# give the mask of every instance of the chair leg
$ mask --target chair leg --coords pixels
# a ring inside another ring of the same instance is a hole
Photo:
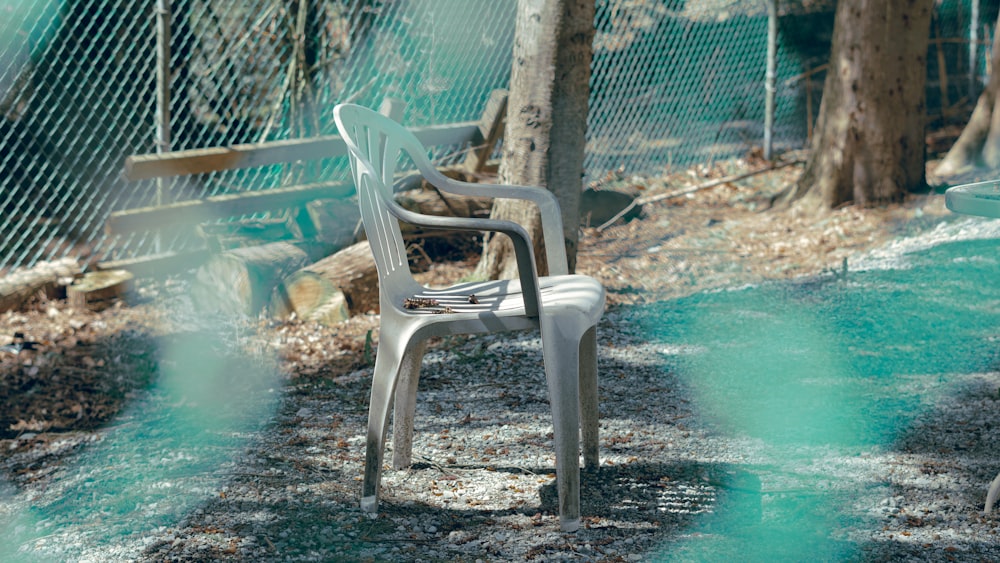
[[[402,469],[410,466],[412,461],[412,448],[414,421],[414,415],[420,368],[426,345],[422,341],[404,353],[396,385],[393,415],[393,448],[392,465],[393,469]]]
[[[599,467],[599,433],[597,349],[596,325],[585,332],[580,343],[579,378],[581,421],[584,463],[586,467],[595,469]]]
[[[988,514],[991,513],[994,505],[1000,492],[1000,474],[998,474],[991,483],[989,487],[987,496],[984,507],[984,514]]]
[[[364,512],[376,512],[378,504],[378,492],[380,483],[385,441],[389,410],[392,405],[395,383],[402,359],[402,349],[395,342],[380,342],[376,358],[372,384],[366,445],[366,456],[362,490],[361,507]]]
[[[579,336],[572,335],[573,329],[550,318],[543,316],[541,320],[543,355],[552,413],[556,456],[556,470],[560,526],[563,532],[576,532],[580,525],[580,492],[579,447],[580,437],[579,356],[580,343]]]

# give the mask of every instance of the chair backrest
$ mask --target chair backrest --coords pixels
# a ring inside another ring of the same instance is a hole
[[[402,155],[407,154],[419,170],[431,166],[424,148],[412,133],[396,122],[370,109],[351,104],[341,104],[334,108],[335,120],[349,151],[352,172],[357,190],[363,226],[370,243],[381,283],[395,286],[415,284],[410,273],[405,244],[402,237],[398,220],[387,210],[393,199],[393,180]]]

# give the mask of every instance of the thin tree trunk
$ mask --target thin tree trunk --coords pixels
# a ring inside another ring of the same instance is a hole
[[[594,0],[519,0],[507,120],[500,176],[502,184],[545,186],[555,193],[560,202],[570,272],[575,265],[587,113],[594,12]],[[542,248],[540,219],[534,206],[525,202],[501,201],[494,205],[491,217],[514,221],[525,227],[533,238],[538,272],[546,272],[545,254]],[[505,236],[488,239],[483,257],[477,269],[477,276],[483,278],[516,278],[516,265],[511,244]]]
[[[550,172],[546,184],[560,202],[569,272],[575,271],[580,219],[580,206],[582,195],[587,122],[589,103],[592,51],[594,32],[595,0],[563,0],[562,5],[562,22],[559,28],[553,101],[553,118],[550,148]]]
[[[1000,108],[996,107],[1000,90],[1000,73],[995,71],[1000,63],[1000,41],[994,40],[991,56],[993,70],[986,87],[979,97],[975,108],[968,122],[959,138],[936,169],[935,174],[942,176],[951,176],[971,171],[977,168],[993,170],[1000,169]],[[996,23],[1000,26],[1000,14]]]

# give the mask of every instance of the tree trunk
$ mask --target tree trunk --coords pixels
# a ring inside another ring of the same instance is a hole
[[[986,87],[978,99],[977,104],[968,122],[959,138],[936,169],[935,174],[943,177],[956,175],[972,171],[977,168],[988,170],[1000,170],[1000,109],[997,105],[1000,91],[1000,72],[995,72],[1000,61],[1000,42],[994,38],[991,56],[991,73]],[[1000,26],[1000,13],[996,24]]]
[[[500,178],[505,184],[544,186],[554,192],[560,203],[570,272],[575,268],[587,114],[588,110],[591,53],[595,0],[519,0],[512,70]],[[491,217],[514,221],[525,227],[534,240],[536,260],[540,274],[548,271],[541,243],[541,225],[537,210],[531,203],[503,200],[494,205]],[[517,269],[512,246],[506,237],[490,237],[476,273],[479,278],[515,278]]]
[[[290,276],[283,281],[285,300],[276,303],[272,314],[277,317],[286,318],[294,312],[300,319],[318,322],[329,327],[348,318],[350,313],[346,296],[337,286],[335,282],[321,274],[307,269],[301,269]],[[335,268],[331,273],[337,273]]]
[[[802,198],[801,205],[814,209],[831,209],[846,203],[873,206],[899,200],[907,192],[925,188],[925,105],[926,61],[933,0],[839,0],[837,7],[831,57],[810,156],[803,174],[796,185],[779,199],[786,203]]]
[[[52,262],[42,262],[29,269],[16,270],[4,277],[0,278],[0,312],[12,310],[18,308],[39,292],[50,292],[61,284],[65,285],[81,272],[80,266],[76,260],[71,258],[65,258]]]
[[[313,319],[317,311],[333,300],[339,299],[337,293],[342,293],[351,314],[363,314],[370,311],[379,312],[378,280],[377,271],[368,241],[361,241],[334,254],[305,267],[288,277],[284,283],[288,301],[294,311],[303,319]]]
[[[306,265],[328,254],[332,249],[329,245],[321,243],[303,243],[276,242],[259,246],[235,249],[214,256],[197,271],[191,294],[194,303],[202,311],[249,315],[257,314],[271,301],[273,292],[284,278]]]
[[[133,287],[134,274],[124,270],[106,270],[108,271],[89,272],[66,288],[68,305],[77,309],[87,309],[99,311],[113,305],[116,300],[127,298]]]

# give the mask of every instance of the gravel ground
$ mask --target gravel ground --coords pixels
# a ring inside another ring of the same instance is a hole
[[[1000,560],[997,515],[981,515],[986,487],[999,465],[990,435],[1000,424],[1000,372],[966,374],[950,378],[947,387],[962,392],[947,395],[940,386],[910,378],[899,382],[898,394],[921,393],[927,413],[889,444],[772,443],[752,436],[728,433],[701,419],[686,380],[673,375],[670,363],[697,350],[644,341],[641,323],[612,312],[602,328],[602,467],[582,475],[584,528],[574,534],[560,534],[556,517],[551,433],[542,381],[538,340],[528,336],[511,341],[488,337],[453,342],[429,354],[418,415],[417,462],[409,471],[385,471],[381,514],[373,520],[358,510],[367,371],[349,374],[330,384],[312,383],[288,386],[280,399],[263,387],[241,397],[242,409],[265,417],[274,408],[274,418],[258,428],[244,416],[220,417],[206,430],[191,427],[208,414],[163,393],[88,444],[67,444],[79,459],[65,461],[43,488],[9,492],[2,515],[12,518],[4,560],[71,561],[497,561],[798,560]]]
[[[852,356],[878,358],[895,346],[928,366],[908,367],[876,381],[856,377],[847,382],[795,336],[810,332],[812,324],[785,320],[766,298],[776,292],[810,304],[841,293],[906,298],[877,273],[919,268],[919,253],[957,239],[1000,238],[1000,222],[952,223],[851,261],[851,271],[738,290],[705,293],[677,301],[613,307],[600,324],[601,468],[582,473],[583,529],[571,535],[558,532],[552,447],[539,339],[534,335],[440,339],[432,344],[422,373],[412,469],[384,471],[381,512],[373,519],[358,510],[368,386],[365,337],[377,320],[358,317],[336,330],[354,335],[353,349],[328,349],[329,330],[308,325],[261,326],[245,322],[193,326],[187,312],[174,312],[173,322],[186,330],[154,339],[159,372],[154,383],[124,394],[124,405],[108,426],[54,433],[24,429],[0,443],[5,481],[0,483],[0,561],[677,561],[755,560],[1000,561],[1000,516],[982,514],[987,486],[1000,468],[993,436],[1000,425],[1000,380],[995,353],[985,352],[974,361],[954,356],[955,369],[940,368],[950,359],[916,352],[934,347],[924,341],[875,341],[848,349]],[[732,357],[758,378],[746,388],[737,381],[708,382],[723,395],[707,394],[702,368],[722,365],[714,353],[743,341],[781,340],[787,347],[762,351],[808,362],[808,384],[820,393],[782,398],[781,363],[759,365],[737,348]],[[736,301],[745,313],[728,341],[713,324],[710,339],[682,336],[694,321],[677,310],[704,311],[707,324]],[[1000,338],[996,325],[981,327],[1000,301],[992,286],[974,328],[946,322],[930,329],[995,344]],[[975,252],[948,260],[996,269],[996,255],[974,246]],[[895,310],[902,323],[925,323],[925,317]],[[351,356],[350,369],[333,369],[338,356]],[[118,344],[135,356],[139,340]],[[857,387],[859,400],[835,403]],[[296,359],[296,374],[281,366]],[[304,359],[321,354],[311,370]]]

